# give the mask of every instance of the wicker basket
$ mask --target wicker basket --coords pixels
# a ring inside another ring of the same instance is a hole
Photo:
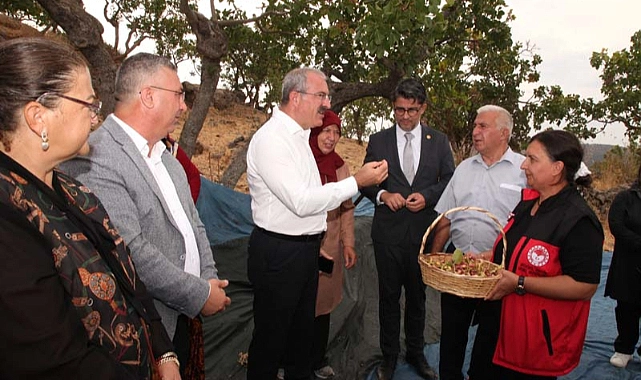
[[[500,266],[492,262],[480,259],[482,267],[496,269],[504,267],[505,254],[507,246],[505,234],[500,223],[496,217],[487,211],[481,208],[470,206],[453,208],[438,216],[427,229],[423,237],[419,255],[419,264],[421,268],[423,282],[427,285],[439,291],[453,294],[461,297],[474,298],[484,298],[491,290],[501,277],[501,275],[487,277],[463,275],[441,269],[432,265],[436,261],[440,261],[451,260],[451,255],[442,253],[430,254],[423,254],[425,244],[430,232],[434,229],[442,217],[454,212],[463,211],[476,211],[487,215],[496,225],[502,236],[503,250],[502,261]]]

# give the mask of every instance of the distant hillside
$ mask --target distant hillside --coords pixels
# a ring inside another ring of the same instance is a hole
[[[596,162],[602,161],[604,157],[607,152],[614,147],[614,145],[600,144],[583,144],[584,152],[584,161],[589,168],[592,165]]]

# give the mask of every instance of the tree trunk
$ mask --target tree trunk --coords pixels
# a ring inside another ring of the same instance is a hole
[[[218,82],[221,69],[221,60],[228,52],[228,39],[219,24],[194,11],[189,5],[188,0],[180,0],[180,10],[184,13],[192,31],[197,36],[196,48],[200,56],[202,65],[200,89],[194,102],[194,106],[186,122],[180,137],[179,142],[189,158],[193,155],[198,137],[212,101]],[[212,6],[212,13],[215,14],[215,10]]]
[[[396,70],[392,70],[387,78],[377,83],[347,82],[330,82],[332,94],[332,110],[338,113],[348,104],[356,100],[366,97],[383,97],[389,99],[398,83],[403,76],[403,72]]]
[[[114,93],[117,64],[111,54],[109,48],[102,39],[103,27],[99,21],[84,10],[82,2],[77,0],[37,0],[55,22],[66,32],[69,40],[83,55],[89,63],[91,71],[94,90],[103,103],[102,112],[103,116],[112,112],[115,104]]]
[[[247,139],[238,145],[233,156],[230,160],[230,163],[220,178],[220,184],[229,188],[234,189],[240,178],[246,171],[247,167],[246,162],[246,158],[249,142],[253,136],[253,132],[252,135]]]
[[[194,153],[199,133],[201,131],[210,108],[218,82],[221,68],[220,64],[220,60],[215,61],[203,56],[202,63],[201,84],[194,101],[192,109],[180,135],[179,144],[190,158]]]

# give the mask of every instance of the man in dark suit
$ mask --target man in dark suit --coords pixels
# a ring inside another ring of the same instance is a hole
[[[446,135],[420,123],[420,119],[426,108],[426,90],[420,81],[409,77],[399,83],[392,96],[396,125],[370,136],[365,162],[387,159],[389,175],[381,185],[362,189],[363,193],[376,205],[371,234],[373,241],[379,281],[379,304],[380,344],[384,360],[377,372],[379,379],[392,379],[400,349],[400,302],[401,287],[405,289],[405,318],[406,360],[423,378],[432,379],[436,376],[424,357],[425,290],[418,262],[418,254],[424,232],[437,215],[433,208],[439,199],[454,171],[454,162],[449,142]]]

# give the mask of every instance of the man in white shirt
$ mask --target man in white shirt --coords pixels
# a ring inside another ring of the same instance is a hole
[[[195,318],[200,314],[207,316],[222,310],[231,302],[224,290],[229,281],[219,279],[204,226],[199,218],[191,197],[185,173],[180,164],[167,150],[161,139],[176,128],[185,109],[184,94],[174,65],[166,58],[151,54],[141,53],[127,58],[118,70],[115,88],[116,105],[114,113],[109,115],[101,127],[90,135],[89,142],[91,150],[88,156],[79,157],[62,165],[62,169],[79,179],[97,194],[130,249],[138,273],[155,301],[163,323],[173,341],[184,371],[189,359],[189,339],[188,318]]]
[[[247,177],[250,190],[252,213],[256,226],[249,240],[248,276],[254,291],[254,330],[249,352],[247,380],[276,379],[279,363],[283,364],[286,379],[309,379],[312,372],[311,359],[320,245],[326,226],[327,211],[338,207],[343,201],[356,195],[359,187],[375,185],[387,178],[387,163],[383,161],[368,163],[353,176],[341,181],[322,185],[315,160],[308,143],[310,128],[322,125],[324,113],[331,105],[326,76],[320,70],[301,68],[289,72],[283,80],[281,103],[272,116],[253,136],[247,152]]]
[[[478,153],[460,163],[435,208],[440,214],[455,207],[468,206],[476,206],[487,210],[498,218],[504,226],[507,221],[508,216],[520,200],[522,188],[526,187],[526,177],[520,166],[524,159],[523,155],[513,152],[508,145],[513,126],[512,117],[508,111],[501,107],[493,105],[485,105],[477,110],[472,135],[474,146]],[[483,300],[463,298],[447,293],[441,293],[441,340],[440,347],[439,380],[460,380],[464,378],[462,372],[468,338],[468,327],[472,321],[472,317]],[[496,225],[484,214],[471,211],[452,213],[442,218],[434,231],[435,235],[431,252],[441,252],[449,239],[452,239],[447,251],[452,253],[456,247],[467,253],[478,253],[491,250],[499,232]],[[490,364],[493,352],[484,353]]]

